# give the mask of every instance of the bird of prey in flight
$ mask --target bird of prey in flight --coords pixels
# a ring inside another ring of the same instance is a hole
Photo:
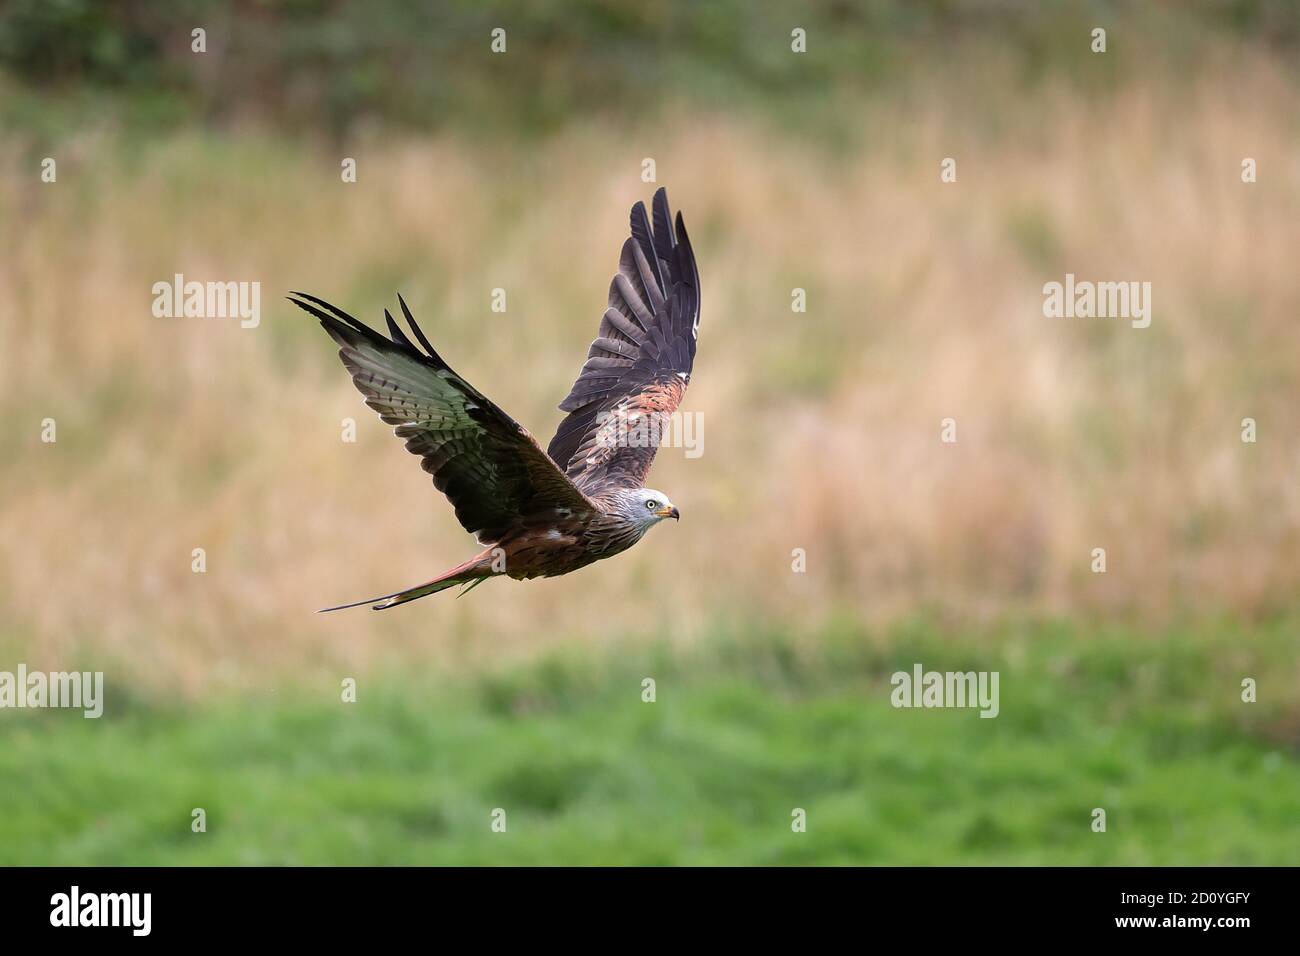
[[[631,207],[630,237],[625,241],[598,332],[573,387],[558,407],[567,414],[545,452],[525,428],[448,366],[430,344],[399,294],[398,301],[414,342],[385,309],[388,338],[328,302],[304,293],[293,293],[289,300],[318,319],[340,348],[339,355],[366,402],[421,461],[437,489],[449,499],[461,524],[478,539],[485,550],[429,581],[394,593],[323,610],[370,605],[380,611],[459,585],[471,588],[498,574],[520,579],[565,574],[628,549],[659,521],[680,516],[666,494],[644,486],[665,423],[678,406],[690,379],[698,334],[700,290],[697,267],[680,213],[672,220],[664,188],[654,194],[652,220],[641,201]]]

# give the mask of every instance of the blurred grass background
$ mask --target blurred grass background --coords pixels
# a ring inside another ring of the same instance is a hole
[[[625,645],[598,657],[560,652],[526,666],[451,680],[392,673],[360,689],[356,705],[340,706],[332,684],[302,685],[286,694],[250,694],[194,711],[138,706],[98,722],[46,714],[10,730],[0,757],[0,778],[24,782],[7,791],[0,826],[0,863],[195,864],[906,864],[1166,865],[1199,862],[1293,865],[1294,827],[1300,808],[1300,767],[1293,758],[1294,712],[1274,700],[1249,709],[1237,701],[1238,669],[1293,668],[1295,627],[1181,629],[1156,639],[1121,628],[1089,633],[1061,624],[1002,630],[974,646],[940,637],[926,626],[900,625],[883,644],[842,621],[805,646],[793,647],[781,628],[733,630],[684,655],[663,646]],[[889,706],[887,674],[917,662],[1001,669],[1002,714],[982,720],[972,711],[896,711]],[[1105,835],[1088,829],[1095,805],[1108,811]],[[191,833],[189,812],[204,807],[208,832]],[[487,824],[494,809],[506,809],[506,832],[494,834]],[[639,699],[645,675],[658,681],[654,705]],[[807,832],[790,831],[793,809],[807,811]]]
[[[1300,281],[1299,4],[1252,2],[1185,4],[842,3],[572,4],[562,14],[529,4],[120,3],[17,1],[0,10],[0,378],[0,666],[106,671],[107,715],[0,713],[0,862],[1293,862],[1300,705],[1295,629],[1300,572]],[[472,544],[406,452],[362,405],[320,331],[278,297],[305,288],[373,321],[401,290],[443,356],[545,441],[599,317],[631,203],[653,191],[639,176],[646,156],[691,226],[705,295],[698,369],[685,406],[704,415],[704,456],[662,451],[651,478],[685,515],[624,556],[555,582],[495,583],[461,601],[437,597],[395,613],[312,616],[311,609],[408,585],[464,558]],[[932,669],[1002,670],[1002,716],[891,710],[888,674],[919,660]],[[1154,324],[1044,320],[1040,287],[1064,276],[1153,282]],[[262,282],[262,324],[153,318],[151,286],[179,271],[189,279]],[[509,811],[511,836],[488,844],[487,811]],[[1116,807],[1106,837],[1087,830],[1092,806]],[[210,833],[189,834],[190,807],[210,808]],[[789,833],[791,807],[810,809],[807,839]],[[360,679],[358,704],[337,702],[342,676]],[[641,677],[661,680],[660,703],[640,703]],[[1261,682],[1260,704],[1239,703],[1243,676]],[[940,184],[939,161],[957,158],[958,183]],[[1092,27],[1108,29],[1108,53],[1089,52]],[[1089,573],[1092,548],[1108,549],[1108,573]],[[792,27],[808,30],[808,54],[790,53]],[[937,440],[946,416],[959,421],[955,447]],[[208,53],[190,53],[192,27],[207,29]],[[1259,421],[1259,443],[1239,441],[1245,416]],[[1240,182],[1244,156],[1258,160],[1259,183]],[[808,574],[790,573],[791,549],[807,550]],[[39,182],[45,156],[58,159],[58,183]],[[495,26],[507,29],[507,54],[488,52]],[[492,288],[508,290],[509,312],[490,312]],[[207,549],[208,573],[190,573],[193,547]],[[340,182],[341,158],[357,159],[358,182]],[[807,289],[808,313],[790,312],[792,288]],[[357,444],[338,440],[347,416],[358,418]],[[57,444],[39,441],[44,417],[58,421]]]

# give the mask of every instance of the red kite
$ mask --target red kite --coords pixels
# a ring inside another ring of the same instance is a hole
[[[479,554],[425,583],[392,594],[325,609],[330,611],[367,604],[382,610],[461,584],[468,590],[495,575],[521,579],[562,575],[628,549],[659,521],[680,514],[664,493],[644,487],[664,425],[678,406],[690,379],[701,311],[698,270],[680,212],[674,227],[664,188],[653,196],[653,227],[642,202],[631,207],[631,236],[625,241],[598,333],[571,391],[558,407],[567,414],[545,452],[521,425],[449,367],[433,349],[399,294],[399,305],[418,347],[385,309],[388,338],[333,305],[306,293],[293,293],[290,301],[312,314],[340,347],[339,355],[368,406],[396,431],[454,507],[458,521],[486,547]]]

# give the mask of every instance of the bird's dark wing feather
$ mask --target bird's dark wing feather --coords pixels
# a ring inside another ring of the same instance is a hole
[[[453,505],[459,522],[485,544],[496,543],[528,517],[563,508],[576,518],[590,513],[595,507],[543,451],[531,434],[450,368],[431,347],[399,295],[403,314],[422,351],[385,310],[390,340],[326,301],[301,293],[294,293],[289,300],[317,318],[340,348],[340,357],[366,401],[422,461],[422,466]]]
[[[631,210],[631,235],[622,248],[619,269],[610,287],[608,307],[578,378],[559,409],[568,413],[549,445],[548,453],[583,492],[592,496],[614,488],[633,488],[643,486],[669,417],[676,409],[689,382],[696,346],[700,309],[700,287],[697,267],[680,212],[674,228],[664,188],[659,188],[653,199],[653,228],[641,201]]]

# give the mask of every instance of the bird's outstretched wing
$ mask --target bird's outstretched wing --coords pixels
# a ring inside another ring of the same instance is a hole
[[[579,488],[591,496],[610,489],[643,487],[659,442],[688,385],[695,353],[700,311],[700,287],[697,267],[680,212],[674,226],[664,188],[658,189],[653,200],[653,229],[643,202],[633,205],[630,218],[631,234],[622,247],[619,269],[611,284],[607,308],[577,380],[559,408],[567,413],[547,451]]]
[[[340,356],[368,405],[405,440],[407,449],[422,458],[422,467],[451,502],[460,523],[486,545],[495,543],[530,517],[561,509],[578,518],[595,510],[592,502],[566,477],[528,431],[456,373],[434,351],[399,295],[403,314],[422,350],[413,344],[386,309],[385,314],[390,340],[326,301],[303,293],[293,293],[289,300],[315,317],[340,347]]]

